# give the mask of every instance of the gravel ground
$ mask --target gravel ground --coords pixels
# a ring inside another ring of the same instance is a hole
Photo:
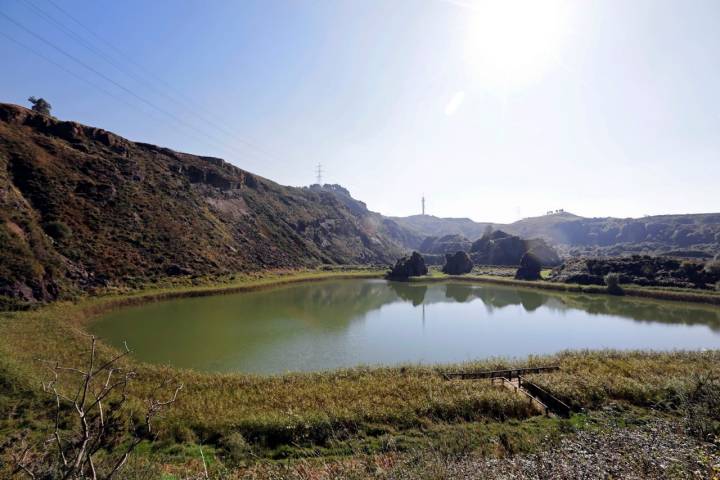
[[[642,428],[624,428],[605,433],[596,433],[584,431],[563,440],[558,449],[549,450],[539,454],[498,459],[467,459],[447,465],[447,478],[470,479],[480,478],[495,479],[512,479],[516,478],[539,479],[652,479],[676,478],[720,479],[720,454],[716,446],[701,443],[683,434],[677,432],[677,428],[666,422],[655,422]]]
[[[421,455],[394,454],[318,464],[301,462],[283,467],[249,471],[237,478],[257,478],[318,480],[331,479],[359,479],[372,478],[388,480],[433,479],[489,479],[493,480],[526,479],[538,480],[621,479],[687,479],[720,480],[720,444],[701,442],[685,434],[680,423],[656,418],[641,426],[619,427],[597,431],[584,430],[564,437],[556,447],[537,454],[518,455],[501,458],[466,457],[462,458],[444,458],[428,453]]]

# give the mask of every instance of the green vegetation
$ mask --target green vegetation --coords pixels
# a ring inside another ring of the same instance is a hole
[[[649,353],[569,352],[547,357],[532,357],[521,361],[493,360],[441,367],[356,368],[329,372],[264,377],[234,374],[213,375],[140,363],[122,358],[121,364],[136,371],[138,376],[129,386],[129,408],[138,409],[152,394],[155,385],[169,377],[186,385],[176,405],[158,420],[158,441],[139,445],[125,478],[141,478],[160,464],[168,464],[167,471],[203,468],[199,449],[201,444],[209,469],[218,474],[228,468],[276,468],[264,462],[293,458],[324,459],[386,455],[412,455],[433,450],[455,458],[472,451],[494,456],[533,451],[581,426],[583,416],[565,420],[538,418],[523,398],[485,381],[444,381],[438,372],[442,369],[493,369],[521,366],[559,364],[562,371],[532,377],[534,381],[576,408],[597,409],[617,402],[642,409],[654,408],[673,416],[685,415],[685,402],[697,389],[698,371],[710,378],[720,378],[720,352]],[[228,277],[189,289],[192,279],[176,279],[174,284],[69,302],[59,302],[33,311],[0,313],[0,438],[4,438],[2,457],[7,461],[25,432],[30,441],[39,439],[51,423],[52,401],[37,387],[47,373],[37,361],[38,357],[76,366],[88,345],[81,329],[99,313],[125,305],[187,295],[203,295],[263,288],[279,283],[351,276],[380,276],[380,270],[353,272],[339,271]],[[115,350],[101,344],[97,353],[107,359]],[[488,280],[481,277],[468,277],[468,281]]]
[[[607,292],[614,295],[623,295],[623,290],[620,284],[620,275],[617,273],[609,273],[604,277],[605,284],[607,288]]]
[[[42,98],[37,98],[32,96],[27,99],[32,105],[31,109],[35,112],[39,113],[43,115],[50,116],[52,107],[51,104]]]

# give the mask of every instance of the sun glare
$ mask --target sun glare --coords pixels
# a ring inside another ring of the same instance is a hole
[[[567,23],[567,4],[561,0],[482,0],[471,4],[472,17],[469,23],[468,36],[466,42],[466,59],[476,77],[487,87],[506,89],[518,87],[538,80],[556,61],[566,33]]]

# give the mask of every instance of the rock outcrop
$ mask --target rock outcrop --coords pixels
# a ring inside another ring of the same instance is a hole
[[[413,252],[410,256],[406,256],[399,259],[391,270],[387,273],[387,278],[392,279],[406,279],[410,277],[427,275],[428,271],[427,267],[423,258],[418,252]]]
[[[470,251],[471,257],[475,264],[496,265],[507,265],[512,266],[519,265],[522,258],[527,252],[532,252],[541,263],[546,266],[554,266],[560,262],[560,258],[554,250],[541,239],[524,239],[499,230],[496,230],[482,237],[472,244]]]
[[[463,251],[458,251],[454,254],[446,254],[446,262],[442,269],[443,273],[451,275],[460,275],[470,273],[473,267],[473,263],[467,253]]]
[[[542,265],[539,259],[532,253],[529,252],[524,254],[520,262],[520,266],[516,273],[515,278],[521,280],[539,280],[541,276]]]

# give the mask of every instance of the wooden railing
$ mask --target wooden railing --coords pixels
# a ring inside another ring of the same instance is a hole
[[[547,366],[543,367],[521,368],[512,369],[487,371],[471,372],[441,372],[441,374],[446,380],[455,379],[472,379],[495,378],[504,377],[510,379],[517,378],[523,375],[535,373],[541,373],[551,371],[559,370],[560,366]]]
[[[569,417],[572,411],[570,407],[559,399],[536,384],[525,379],[521,376],[518,381],[520,389],[524,390],[530,395],[542,402],[549,410],[558,415],[564,417]]]

